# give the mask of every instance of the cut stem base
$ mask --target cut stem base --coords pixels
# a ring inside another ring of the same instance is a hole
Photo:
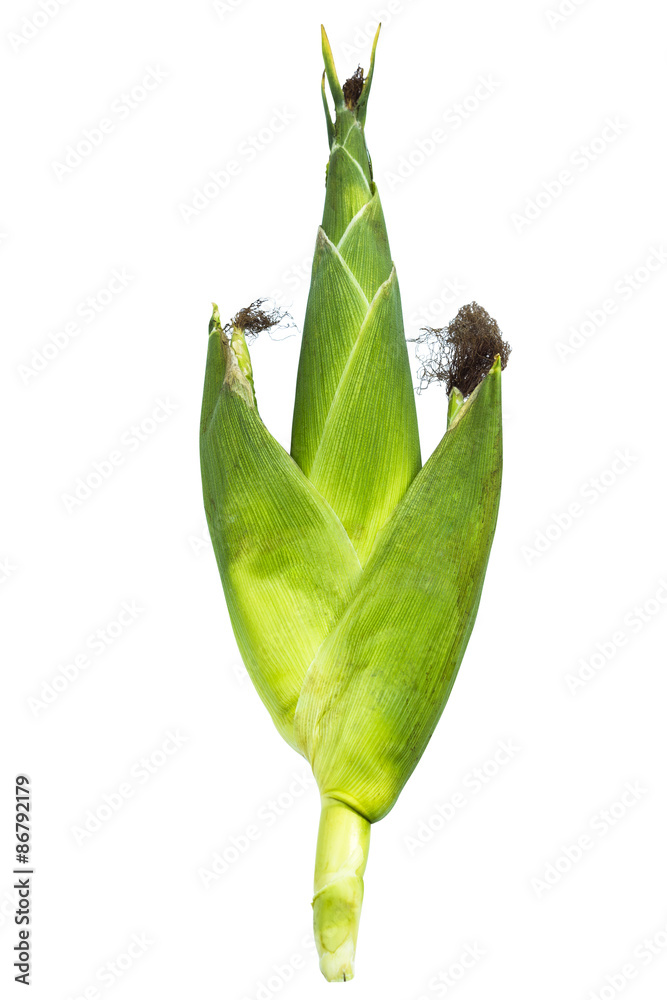
[[[323,795],[316,856],[313,905],[315,938],[320,960],[320,969],[329,982],[346,981],[354,977],[354,958],[364,889],[363,880],[370,839],[370,823],[352,808],[335,799]]]

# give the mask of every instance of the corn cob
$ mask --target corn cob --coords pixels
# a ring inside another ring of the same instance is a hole
[[[476,304],[462,309],[447,336],[459,353],[448,369],[448,425],[439,447],[421,469],[415,407],[396,276],[364,137],[364,123],[373,72],[377,34],[366,81],[360,71],[341,88],[323,31],[325,70],[337,114],[332,122],[323,88],[330,151],[323,222],[318,232],[297,382],[291,456],[274,440],[259,416],[245,334],[253,331],[253,310],[243,310],[223,328],[216,306],[211,320],[201,425],[201,463],[206,514],[234,631],[246,666],[281,735],[311,762],[322,804],[316,856],[313,914],[321,970],[329,981],[352,979],[371,824],[387,815],[422,754],[447,701],[474,623],[497,517],[502,463],[500,373],[508,353],[492,320]]]

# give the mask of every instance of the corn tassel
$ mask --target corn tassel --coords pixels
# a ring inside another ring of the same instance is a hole
[[[483,368],[483,376],[466,400],[454,383],[450,392],[445,435],[422,469],[415,410],[396,276],[363,133],[377,37],[366,82],[357,76],[340,87],[327,39],[323,32],[324,67],[337,115],[332,121],[322,86],[330,150],[323,221],[317,237],[297,383],[291,458],[272,437],[259,417],[242,321],[222,327],[216,306],[211,322],[201,427],[201,462],[206,513],[236,639],[253,682],[282,736],[310,761],[321,795],[321,815],[316,854],[313,917],[321,970],[329,981],[352,979],[371,825],[387,815],[424,751],[448,699],[476,617],[498,511],[502,465],[500,353]],[[468,306],[467,323],[474,322],[476,311]]]

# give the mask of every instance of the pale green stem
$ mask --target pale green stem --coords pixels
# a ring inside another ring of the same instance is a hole
[[[320,959],[320,970],[330,983],[353,979],[355,951],[364,889],[363,880],[370,839],[370,823],[352,808],[335,799],[323,796],[316,857],[313,906],[315,938]]]

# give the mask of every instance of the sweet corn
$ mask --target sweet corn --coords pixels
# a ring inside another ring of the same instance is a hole
[[[461,311],[449,334],[459,333],[457,363],[449,369],[447,429],[439,446],[421,469],[415,404],[397,280],[363,131],[375,60],[376,34],[367,78],[359,71],[341,87],[323,30],[324,67],[336,112],[332,121],[322,83],[330,151],[323,221],[318,233],[299,366],[290,457],[268,432],[258,413],[246,335],[258,315],[245,309],[223,328],[216,306],[211,319],[201,424],[201,464],[206,514],[235,635],[250,677],[282,736],[310,762],[320,790],[322,807],[316,855],[313,915],[321,971],[330,982],[352,979],[371,826],[388,813],[424,751],[448,699],[476,617],[498,511],[502,462],[500,374],[508,351],[490,317],[474,304]]]

